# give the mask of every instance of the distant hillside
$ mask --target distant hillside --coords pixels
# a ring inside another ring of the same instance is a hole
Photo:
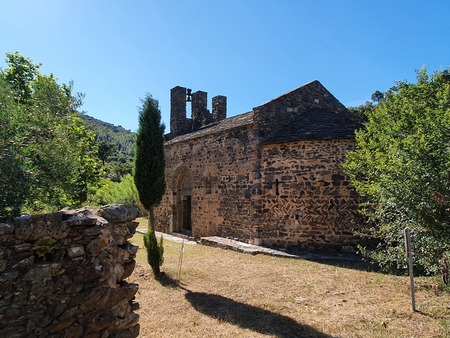
[[[135,134],[129,130],[126,129],[119,125],[119,126],[100,120],[85,114],[80,114],[80,116],[87,124],[91,124],[95,126],[99,125],[111,130],[115,132],[123,132],[129,134]]]
[[[111,148],[105,161],[105,167],[108,177],[114,181],[119,180],[123,176],[132,171],[132,164],[134,156],[134,145],[136,134],[126,129],[121,126],[117,126],[94,118],[85,114],[80,114],[80,118],[84,121],[87,128],[95,133],[96,137],[96,141],[100,144],[105,143]]]
[[[110,157],[114,157],[109,160],[119,160],[123,157],[132,159],[134,155],[134,145],[136,134],[133,132],[124,128],[121,126],[117,126],[94,118],[85,114],[80,114],[80,118],[84,120],[87,128],[93,131],[96,135],[96,141],[100,143],[102,141],[106,141],[117,146],[117,154]]]

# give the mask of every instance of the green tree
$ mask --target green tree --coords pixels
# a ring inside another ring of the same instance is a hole
[[[133,172],[133,167],[135,144],[135,133],[118,126],[96,119],[85,114],[80,114],[79,117],[84,121],[87,128],[95,133],[95,139],[98,145],[98,157],[102,163],[102,174],[113,182],[120,182],[123,177]]]
[[[352,114],[354,119],[357,123],[362,125],[363,124],[367,122],[367,118],[368,112],[369,110],[373,109],[374,105],[370,102],[367,101],[365,104],[355,107],[348,107],[348,109]]]
[[[16,53],[6,53],[6,62],[8,66],[0,75],[0,116],[1,120],[0,145],[1,168],[0,217],[10,217],[16,215],[24,208],[29,211],[52,210],[69,205],[77,205],[86,200],[87,186],[94,184],[98,178],[98,166],[95,160],[96,150],[93,134],[86,130],[76,111],[81,102],[79,96],[72,95],[72,85],[59,85],[53,75],[47,76],[38,72],[40,65],[34,65],[31,60]]]
[[[30,178],[30,174],[22,164],[24,160],[21,153],[22,147],[26,133],[23,122],[24,113],[22,108],[17,102],[12,94],[12,89],[5,77],[3,73],[0,73],[0,170],[0,218],[8,218],[19,214],[28,192],[31,183]]]
[[[161,113],[159,109],[158,101],[154,99],[148,94],[143,101],[139,114],[139,127],[136,139],[136,144],[134,168],[134,181],[139,194],[139,198],[144,208],[149,211],[147,238],[147,242],[146,246],[148,253],[148,260],[156,277],[160,272],[160,266],[162,263],[162,241],[158,247],[155,234],[155,222],[154,207],[159,204],[164,194],[165,188],[165,183],[164,138],[164,124],[161,123]]]
[[[378,103],[384,99],[384,93],[382,93],[382,92],[378,90],[376,91],[371,95],[371,99],[373,102]]]
[[[109,156],[113,155],[116,151],[117,150],[117,146],[107,141],[103,140],[98,143],[98,156],[100,160],[101,160],[103,165],[105,165],[105,161],[107,160]]]
[[[96,159],[97,155],[97,150],[94,133],[86,129],[82,120],[74,114],[71,114],[69,121],[68,137],[71,148],[69,154],[69,169],[70,179],[66,190],[70,199],[80,205],[87,201],[89,187],[96,184],[99,179],[99,167]]]
[[[364,233],[381,240],[372,256],[386,269],[402,269],[406,267],[404,252],[403,229],[408,226],[412,231],[416,264],[427,272],[436,273],[440,267],[438,262],[449,258],[450,245],[450,82],[443,72],[435,72],[430,76],[425,68],[417,72],[417,83],[413,84],[403,81],[387,91],[377,106],[367,111],[367,121],[364,128],[356,133],[357,146],[353,152],[348,153],[345,167],[357,192],[362,196],[365,202],[361,206],[361,210],[367,217],[369,224]]]
[[[23,56],[17,52],[12,53],[6,53],[6,62],[9,66],[6,70],[4,75],[13,90],[14,98],[21,103],[25,103],[31,99],[32,92],[32,88],[31,84],[36,77],[41,64],[34,64],[32,60]]]

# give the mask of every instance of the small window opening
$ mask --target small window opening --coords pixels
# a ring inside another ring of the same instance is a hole
[[[278,179],[276,179],[276,180],[275,184],[276,182],[275,190],[276,196],[277,196],[281,195],[279,193],[279,183],[280,183]]]
[[[211,194],[212,188],[211,179],[211,175],[208,175],[205,180],[205,193],[207,194]]]

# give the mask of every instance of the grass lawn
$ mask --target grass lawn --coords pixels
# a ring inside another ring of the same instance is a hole
[[[222,249],[198,245],[185,245],[180,279],[178,279],[181,244],[165,240],[165,260],[162,269],[167,275],[159,280],[154,279],[147,261],[141,233],[137,233],[130,241],[139,247],[136,268],[129,281],[141,285],[136,298],[140,305],[140,313],[141,337],[333,337],[450,337],[450,294],[441,292],[437,286],[437,278],[416,278],[416,302],[419,312],[412,312],[408,278],[333,266],[299,259],[278,258],[261,255],[250,255]]]

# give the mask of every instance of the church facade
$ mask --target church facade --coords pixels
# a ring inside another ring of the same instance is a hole
[[[171,90],[171,109],[170,132],[166,137],[165,149],[166,173],[166,191],[162,201],[156,210],[158,230],[170,233],[187,233],[197,238],[207,236],[218,236],[236,239],[253,244],[304,249],[330,249],[339,250],[343,247],[354,245],[357,241],[353,233],[357,208],[357,198],[342,167],[346,152],[354,147],[354,131],[358,126],[347,109],[318,81],[313,81],[253,109],[249,112],[226,119],[226,96],[217,96],[212,99],[212,113],[207,108],[207,93],[202,91],[192,92],[184,87],[176,87]],[[191,118],[186,117],[187,102],[191,102]]]

